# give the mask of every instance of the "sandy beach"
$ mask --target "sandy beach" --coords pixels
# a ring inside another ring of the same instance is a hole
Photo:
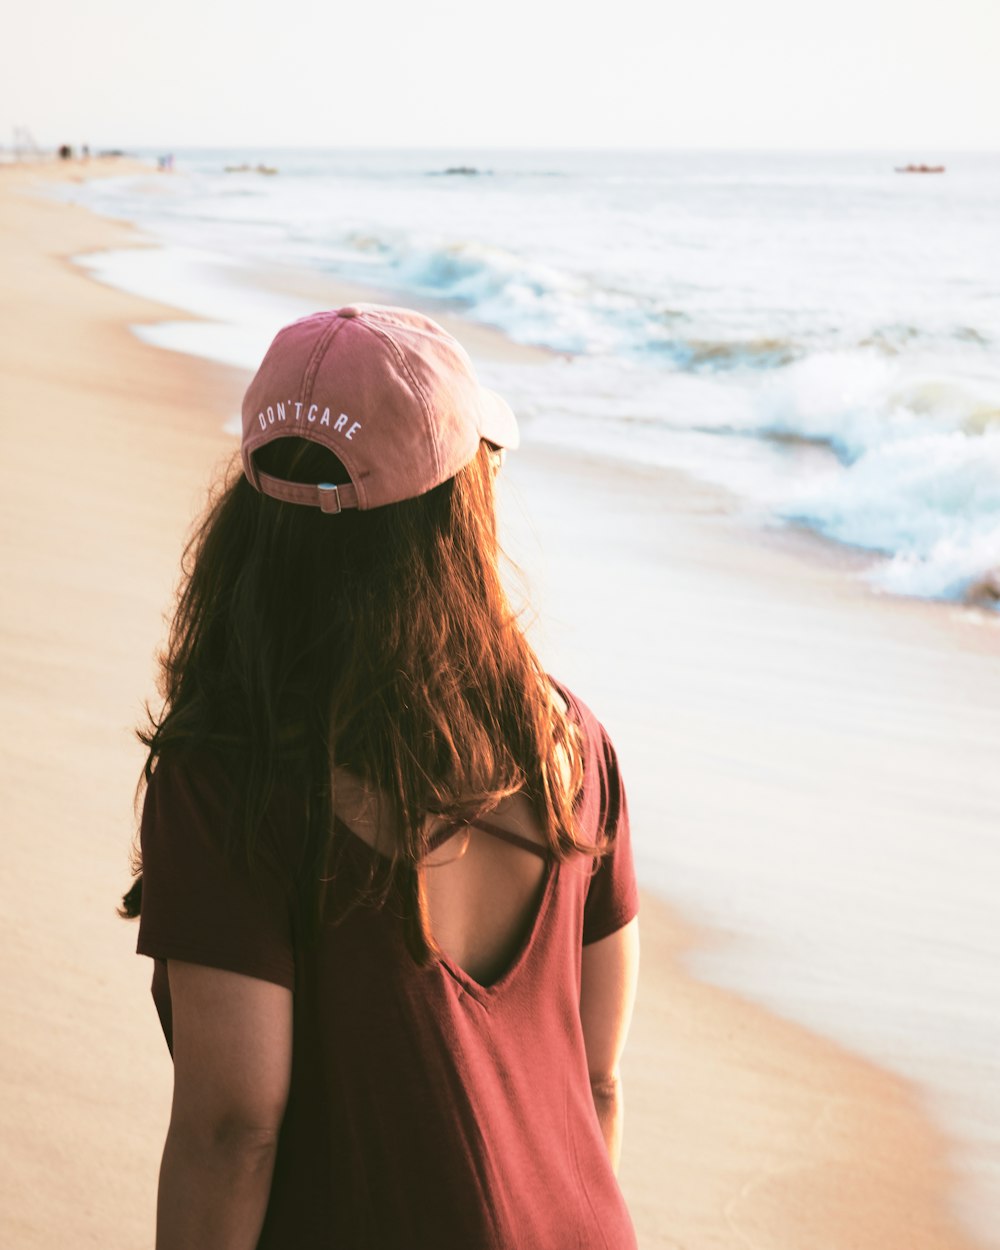
[[[153,691],[154,653],[162,638],[183,539],[213,476],[237,446],[222,426],[239,407],[245,372],[144,345],[128,327],[186,315],[96,283],[69,260],[81,252],[146,244],[132,229],[31,194],[40,180],[125,171],[121,164],[0,169],[3,335],[0,345],[5,452],[2,473],[4,863],[0,1067],[5,1112],[0,1151],[7,1186],[0,1213],[0,1244],[50,1250],[78,1243],[113,1250],[152,1245],[157,1168],[169,1111],[171,1068],[149,995],[150,965],[134,954],[135,931],[113,911],[128,879],[133,793],[143,756],[131,733]],[[866,804],[917,829],[932,817],[939,786],[965,787],[988,758],[988,742],[973,742],[974,714],[997,705],[996,631],[974,629],[937,605],[880,601],[844,576],[847,563],[802,536],[763,537],[734,521],[726,495],[682,477],[578,458],[527,443],[510,464],[504,506],[512,553],[526,568],[539,616],[534,639],[546,662],[597,709],[621,747],[638,843],[644,827],[773,813],[776,821],[852,822]],[[620,1180],[645,1250],[969,1250],[982,1244],[959,1221],[956,1149],[917,1085],[744,998],[696,979],[693,959],[725,938],[694,925],[646,888],[642,901],[642,969],[638,1006],[624,1066],[626,1128]],[[449,321],[477,359],[535,355],[490,331]],[[962,727],[963,755],[931,765],[931,729],[944,717]],[[803,698],[837,713],[811,736],[795,714]],[[309,285],[319,303],[350,302],[359,293],[323,279]],[[876,724],[896,753],[874,759],[856,726]],[[827,643],[825,668],[805,664],[803,637]],[[967,818],[991,834],[989,805],[970,802]],[[836,780],[837,767],[853,769],[849,793]],[[781,757],[781,775],[763,765]]]

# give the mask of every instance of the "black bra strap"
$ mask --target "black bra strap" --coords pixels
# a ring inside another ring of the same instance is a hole
[[[515,844],[543,858],[549,858],[549,848],[533,841],[511,830],[505,829],[484,819],[478,819],[474,821],[461,820],[450,822],[429,838],[429,848],[433,850],[453,836],[459,829],[471,825],[501,839]]]
[[[448,823],[434,833],[428,840],[428,849],[432,851],[455,835],[461,828],[470,827],[478,828],[501,839],[515,844],[526,850],[535,854],[544,859],[548,859],[550,852],[548,846],[537,843],[513,831],[501,827],[483,819],[472,821],[460,819]],[[334,812],[333,817],[334,821],[355,840],[363,843],[373,850],[375,849]]]

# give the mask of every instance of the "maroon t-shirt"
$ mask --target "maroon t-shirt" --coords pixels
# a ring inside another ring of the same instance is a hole
[[[593,1103],[579,1012],[582,947],[623,927],[639,910],[626,803],[613,744],[590,710],[561,685],[586,742],[585,783],[577,808],[582,836],[594,840],[602,827],[614,836],[614,847],[591,877],[592,858],[581,855],[561,863],[548,854],[542,898],[529,933],[506,972],[487,987],[449,960],[420,970],[404,946],[401,922],[389,908],[358,907],[339,926],[328,925],[317,944],[300,942],[288,881],[280,869],[283,837],[290,858],[296,831],[279,817],[268,822],[276,838],[276,865],[251,879],[228,863],[215,840],[227,802],[225,777],[219,764],[159,764],[148,787],[142,819],[143,894],[137,951],[155,959],[152,992],[168,1044],[172,1038],[166,959],[172,958],[235,971],[285,985],[295,996],[291,1089],[280,1135],[270,1197],[259,1248],[295,1250],[636,1250],[636,1235],[608,1157]],[[373,848],[338,822],[336,837],[346,840],[336,892],[365,879]]]

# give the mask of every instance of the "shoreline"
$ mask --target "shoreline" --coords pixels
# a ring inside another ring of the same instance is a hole
[[[456,300],[344,279],[324,272],[315,273],[293,262],[229,258],[226,263],[225,280],[248,293],[263,293],[303,300],[311,307],[353,302],[409,303],[418,306],[463,340],[477,361],[521,365],[541,364],[560,359],[572,359],[569,353],[538,344],[516,341],[500,326],[468,317]],[[827,535],[821,529],[800,520],[784,520],[760,510],[735,489],[700,475],[696,468],[657,465],[656,471],[666,475],[679,474],[695,483],[699,490],[730,502],[735,524],[753,525],[762,543],[775,545],[845,571],[870,595],[951,613],[972,626],[1000,630],[1000,605],[995,596],[993,574],[983,575],[964,598],[929,597],[910,592],[885,589],[862,576],[866,570],[877,568],[884,555],[876,550]],[[113,173],[159,175],[153,167],[136,160],[120,160]],[[174,321],[212,323],[216,318],[205,310],[179,309]],[[128,222],[142,246],[173,246],[143,237],[141,224]],[[775,441],[808,445],[811,440],[803,435],[775,435]],[[641,471],[645,466],[641,460],[623,460],[626,471]],[[188,344],[160,343],[163,349],[188,352]],[[570,453],[589,458],[601,454],[582,448]],[[159,303],[159,296],[140,292],[143,297]]]
[[[5,963],[5,1003],[21,1026],[5,1045],[3,1072],[11,1111],[5,1149],[18,1196],[0,1218],[0,1227],[24,1246],[61,1245],[83,1209],[102,1227],[101,1243],[111,1248],[149,1239],[157,1160],[169,1102],[169,1064],[148,998],[148,967],[132,953],[134,935],[112,914],[113,899],[126,887],[131,793],[140,760],[126,728],[138,717],[138,693],[151,687],[151,660],[187,526],[201,503],[208,468],[236,447],[218,417],[242,395],[246,372],[143,344],[128,325],[178,317],[178,311],[100,285],[68,259],[82,251],[148,244],[132,226],[104,221],[75,206],[22,200],[13,207],[1,178],[7,252],[23,246],[12,266],[11,287],[27,293],[18,349],[2,348],[12,413],[34,402],[50,415],[52,440],[40,459],[32,430],[7,420],[13,442],[4,475],[9,534],[30,515],[54,468],[60,483],[59,508],[44,510],[25,540],[4,543],[5,574],[18,610],[5,635],[5,674],[19,718],[7,728],[11,802],[7,879],[18,884]],[[621,1180],[643,1247],[848,1244],[867,1250],[905,1242],[909,1250],[955,1250],[976,1245],[947,1214],[954,1173],[945,1136],[926,1118],[919,1091],[902,1079],[737,995],[703,983],[683,969],[687,952],[714,939],[643,889],[643,982],[625,1062],[626,1128]],[[530,502],[565,453],[524,448],[528,467],[514,481]],[[718,496],[678,476],[678,513],[726,518]],[[56,873],[37,853],[35,833],[74,828],[86,831],[66,848]],[[545,643],[568,669],[594,663],[594,638],[550,640]],[[635,477],[626,466],[590,466],[583,499],[613,479],[620,494],[632,494]],[[45,1213],[35,1207],[54,1151],[67,1171]],[[41,331],[65,345],[55,374]],[[93,1142],[94,1107],[107,1107],[104,1138]],[[111,1175],[119,1181],[113,1205],[96,1179]],[[647,764],[636,792],[657,792]],[[609,693],[603,698],[624,723],[629,711]],[[54,585],[62,611],[54,619],[47,605]],[[33,901],[42,895],[56,914],[39,915]]]

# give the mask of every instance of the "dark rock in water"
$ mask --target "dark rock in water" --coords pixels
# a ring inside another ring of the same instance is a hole
[[[441,171],[432,171],[433,175],[451,176],[455,175],[464,176],[480,176],[489,174],[493,171],[485,170],[481,170],[475,167],[462,165],[448,167]]]
[[[972,606],[995,609],[1000,608],[1000,569],[995,569],[988,572],[969,586],[965,593],[964,599],[967,605]]]

